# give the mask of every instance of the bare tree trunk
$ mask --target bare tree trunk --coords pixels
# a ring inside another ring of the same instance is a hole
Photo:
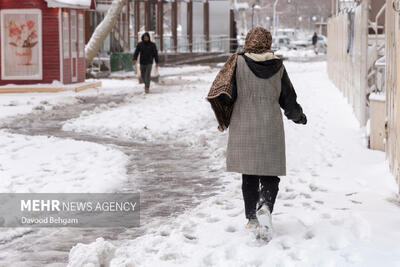
[[[108,35],[112,30],[114,26],[118,19],[123,7],[125,4],[126,0],[113,0],[109,9],[103,20],[96,28],[93,34],[88,43],[85,47],[86,60],[86,64],[89,65],[97,54],[101,47],[103,42]]]

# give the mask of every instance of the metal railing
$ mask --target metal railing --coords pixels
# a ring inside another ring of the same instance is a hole
[[[369,37],[369,42],[372,46],[371,49],[374,53],[368,57],[372,58],[373,62],[370,67],[368,78],[370,85],[370,93],[375,92],[385,92],[385,72],[386,68],[385,57],[385,36],[379,34],[379,30],[384,31],[384,26],[379,26],[378,22],[381,17],[385,15],[386,5],[385,3],[379,11],[376,16],[374,21],[369,20],[368,24],[370,29],[374,30],[374,39],[371,38],[371,34]]]
[[[190,52],[190,46],[192,47],[192,52],[207,52],[207,43],[210,48],[210,52],[217,52],[228,53],[230,49],[230,41],[233,40],[226,35],[220,35],[210,36],[210,40],[206,41],[205,35],[194,35],[192,44],[190,45],[188,35],[182,35],[178,36],[177,41],[178,44],[175,50],[173,36],[169,35],[164,35],[163,40],[163,48],[162,52],[167,53],[185,53]],[[131,50],[133,51],[137,43],[135,38],[131,38]],[[159,36],[155,36],[154,41],[159,49],[160,47],[160,40]]]

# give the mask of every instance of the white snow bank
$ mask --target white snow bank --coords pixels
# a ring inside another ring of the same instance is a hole
[[[220,194],[204,201],[197,207],[176,218],[163,221],[145,235],[120,245],[114,251],[109,267],[146,266],[333,266],[400,266],[399,229],[400,215],[399,210],[400,204],[396,194],[397,186],[387,167],[384,153],[367,150],[361,138],[362,133],[349,105],[340,92],[330,83],[324,69],[325,63],[285,63],[309,122],[307,126],[285,122],[287,142],[287,176],[281,178],[280,190],[274,212],[273,219],[275,231],[274,239],[268,245],[256,242],[245,228],[246,220],[244,214],[240,175],[220,172],[222,182],[226,187]],[[180,97],[173,93],[163,93],[163,100],[151,95],[135,103],[138,107],[133,111],[125,108],[119,109],[120,115],[114,114],[116,120],[126,112],[130,113],[133,121],[137,119],[136,111],[146,112],[153,97],[159,105],[169,105],[169,109],[160,107],[151,109],[157,113],[147,114],[150,120],[159,120],[160,111],[167,112],[173,107],[182,111],[192,113],[190,109],[181,109],[182,101],[191,90],[189,83],[180,93]],[[70,254],[69,263],[78,262],[74,267],[81,266],[78,260],[81,256],[94,257],[93,262],[102,262],[103,255],[97,256],[97,252],[87,255],[88,247],[112,247],[112,240],[75,248]],[[106,120],[101,121],[104,131],[118,132],[106,111]],[[194,137],[200,127],[191,127],[189,123],[183,131]],[[221,136],[218,132],[208,132],[207,139],[216,139]],[[211,148],[225,150],[225,144],[210,143]],[[203,99],[205,89],[196,91],[198,99]],[[215,119],[207,121],[209,130],[215,127]],[[194,108],[200,113],[207,112],[195,104]],[[224,155],[219,153],[219,161],[224,164]],[[139,129],[138,125],[129,122],[130,126]],[[176,136],[177,128],[168,135]],[[204,115],[193,114],[195,119]],[[175,123],[167,119],[164,123]]]
[[[69,193],[88,192],[93,193],[112,192],[126,180],[126,166],[128,159],[126,155],[121,152],[106,146],[88,142],[78,141],[41,136],[27,136],[7,133],[6,131],[0,131],[0,175],[1,179],[0,188],[0,192],[14,193],[27,193],[31,192],[52,193]]]
[[[212,131],[215,135],[217,131],[217,126],[210,105],[205,99],[206,94],[209,89],[209,82],[215,75],[215,70],[200,74],[188,76],[184,78],[176,78],[164,79],[163,83],[152,87],[150,95],[137,95],[132,97],[127,105],[113,109],[105,110],[96,110],[92,112],[85,112],[79,118],[70,120],[63,125],[63,130],[89,133],[94,135],[133,139],[137,139],[143,141],[161,141],[166,142],[176,140],[182,141],[189,145],[206,145],[207,141],[206,136]]]
[[[97,238],[95,242],[87,245],[83,244],[78,244],[71,249],[70,254],[71,260],[67,266],[68,267],[82,266],[89,267],[109,267],[109,264],[115,253],[116,247],[102,238]]]

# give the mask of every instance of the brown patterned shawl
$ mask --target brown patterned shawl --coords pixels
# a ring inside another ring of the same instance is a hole
[[[226,62],[217,75],[206,98],[209,101],[214,112],[219,125],[218,129],[222,132],[229,127],[231,115],[233,110],[233,103],[229,105],[224,104],[220,96],[224,94],[232,100],[232,92],[235,76],[236,67],[238,55],[241,55],[245,53],[260,53],[271,52],[272,36],[269,31],[261,27],[254,27],[247,34],[245,41],[244,49],[241,51],[233,54]]]

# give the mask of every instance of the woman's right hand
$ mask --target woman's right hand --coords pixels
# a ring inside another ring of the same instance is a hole
[[[307,123],[307,118],[305,114],[303,113],[300,118],[299,120],[295,121],[293,121],[297,124],[301,124],[306,125]]]

